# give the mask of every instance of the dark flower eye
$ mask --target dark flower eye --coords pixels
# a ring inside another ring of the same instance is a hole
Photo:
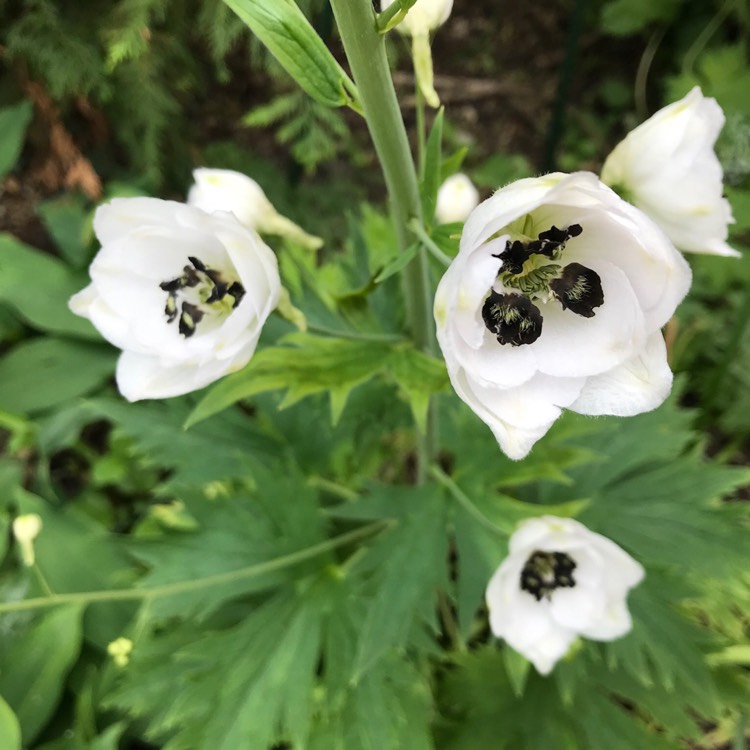
[[[540,311],[528,298],[518,294],[500,294],[492,290],[482,309],[482,317],[488,330],[495,334],[499,343],[515,346],[530,344],[537,340],[541,334],[543,321]]]
[[[561,277],[550,282],[550,288],[562,305],[563,309],[569,309],[576,314],[589,318],[594,316],[594,308],[601,306],[604,301],[604,296],[599,275],[594,271],[578,263],[571,263],[564,267]]]

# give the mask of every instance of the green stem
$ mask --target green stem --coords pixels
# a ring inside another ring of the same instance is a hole
[[[330,0],[355,82],[359,91],[363,109],[384,176],[391,203],[400,249],[405,252],[411,243],[407,223],[412,218],[422,218],[417,177],[399,105],[393,85],[386,55],[384,39],[377,32],[375,17],[370,0]],[[407,290],[407,313],[412,335],[418,347],[425,351],[433,351],[432,297],[425,253],[420,251],[405,270]]]
[[[384,38],[378,32],[378,25],[370,0],[331,0],[331,4],[376,152],[378,156],[388,192],[399,245],[403,253],[412,245],[407,223],[412,219],[422,220],[418,181],[405,127],[393,84],[386,54]],[[435,353],[434,326],[432,312],[432,293],[426,251],[421,247],[415,257],[404,270],[404,284],[407,319],[411,335],[417,347],[428,353]],[[436,450],[430,436],[436,434],[433,428],[425,436],[418,438],[418,459],[417,482],[423,482],[426,476],[426,467]]]
[[[465,511],[483,526],[500,537],[507,538],[508,534],[497,526],[491,521],[475,506],[471,500],[455,482],[455,481],[444,472],[437,466],[432,466],[429,473],[441,484],[447,489],[450,494]]]
[[[68,603],[87,604],[98,602],[104,602],[134,600],[149,600],[218,586],[224,584],[253,578],[301,563],[342,546],[351,544],[386,528],[391,525],[392,521],[378,521],[304,549],[258,564],[201,578],[182,581],[151,587],[56,594],[12,602],[0,603],[0,613],[47,608]]]
[[[416,0],[397,0],[377,16],[377,28],[380,34],[388,32],[397,25],[405,16],[407,11],[415,4]]]

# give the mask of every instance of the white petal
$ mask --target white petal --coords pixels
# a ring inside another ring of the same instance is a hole
[[[589,267],[599,274],[604,294],[604,303],[594,310],[594,317],[586,318],[564,309],[556,299],[539,305],[543,318],[542,334],[533,346],[540,371],[554,376],[569,377],[579,377],[592,375],[607,371],[627,360],[643,346],[645,339],[643,314],[627,277],[620,269],[608,262],[599,261],[591,263]]]
[[[599,415],[631,416],[653,410],[663,403],[669,394],[671,388],[673,377],[667,361],[666,347],[661,332],[657,331],[649,337],[643,350],[629,360],[608,372],[587,379],[577,400],[567,407],[581,414]]]
[[[550,609],[551,616],[556,623],[575,632],[581,633],[601,620],[606,606],[605,597],[597,591],[585,588],[577,582],[576,586],[569,588],[558,588],[551,594]],[[577,571],[573,571],[575,576]]]

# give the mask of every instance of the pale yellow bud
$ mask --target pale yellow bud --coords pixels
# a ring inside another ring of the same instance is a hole
[[[32,513],[19,516],[13,520],[12,528],[14,536],[19,545],[23,564],[29,567],[33,566],[35,562],[35,553],[33,543],[36,538],[39,534],[42,528],[42,518],[37,514]]]

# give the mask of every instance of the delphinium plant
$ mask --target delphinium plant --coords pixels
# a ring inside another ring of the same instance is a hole
[[[687,747],[711,724],[743,748],[743,611],[750,598],[745,511],[720,499],[747,479],[747,472],[707,461],[674,389],[663,330],[690,289],[691,269],[682,252],[737,255],[727,242],[731,208],[722,195],[722,170],[713,148],[724,118],[718,105],[697,88],[632,131],[605,161],[602,173],[543,174],[502,185],[483,203],[455,155],[443,153],[443,112],[433,78],[429,38],[450,17],[451,0],[393,0],[376,13],[369,0],[330,0],[351,76],[335,59],[292,0],[225,0],[307,94],[328,107],[350,107],[367,122],[387,189],[390,224],[365,211],[342,252],[315,255],[326,243],[279,213],[252,176],[207,165],[197,170],[184,203],[143,196],[117,198],[98,207],[92,226],[100,247],[89,269],[90,283],[71,297],[69,305],[118,350],[116,385],[125,402],[107,395],[69,405],[39,429],[40,450],[51,450],[96,421],[108,424],[107,459],[92,458],[95,476],[151,487],[152,495],[118,534],[106,530],[95,504],[84,510],[44,502],[49,483],[27,490],[10,464],[0,478],[10,494],[7,541],[14,540],[3,571],[0,746],[59,748],[163,747],[167,750],[385,750],[654,749]],[[420,112],[437,111],[412,154],[391,77],[384,43],[393,30],[411,36]]]

